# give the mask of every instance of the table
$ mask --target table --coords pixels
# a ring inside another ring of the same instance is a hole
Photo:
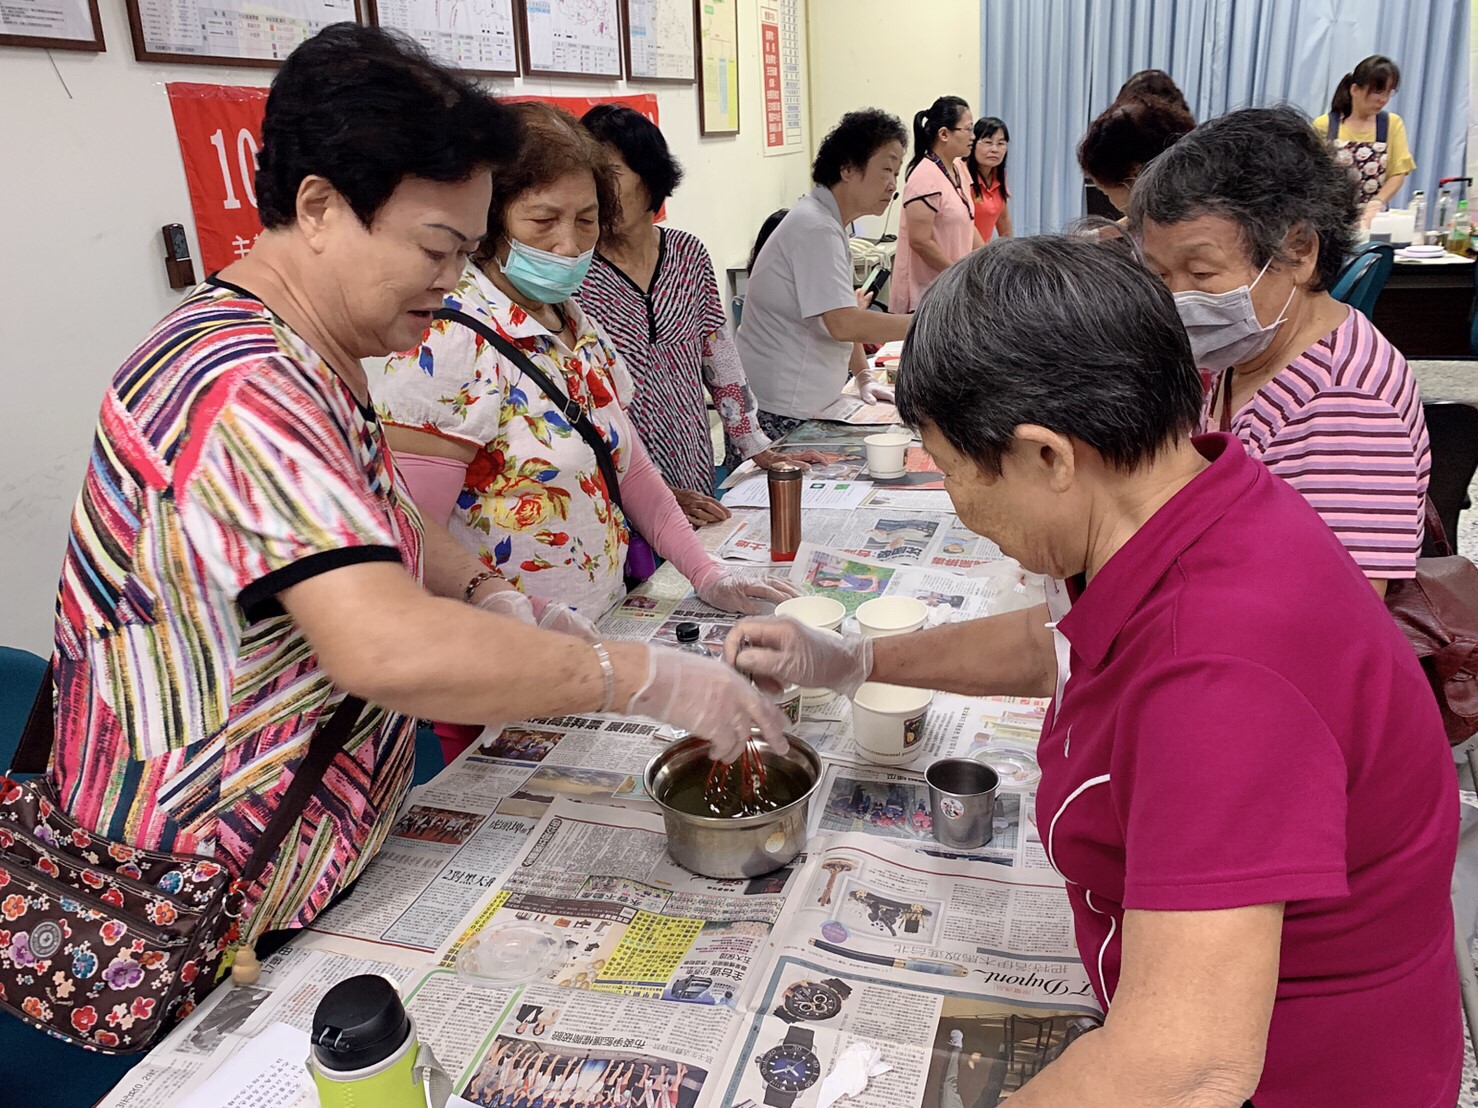
[[[1408,358],[1467,358],[1473,354],[1470,343],[1470,321],[1474,298],[1474,262],[1470,259],[1434,263],[1406,261],[1398,258],[1373,310],[1373,322],[1388,340]]]

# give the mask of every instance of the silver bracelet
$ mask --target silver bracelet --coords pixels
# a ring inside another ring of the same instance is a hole
[[[608,712],[612,707],[615,695],[615,676],[613,666],[607,649],[602,642],[591,643],[601,670],[604,686],[602,702],[598,712],[603,713]]]

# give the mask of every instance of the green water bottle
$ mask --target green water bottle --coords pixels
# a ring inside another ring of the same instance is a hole
[[[429,1050],[416,1036],[413,1020],[405,1010],[395,987],[384,977],[370,974],[353,976],[333,986],[320,1001],[312,1020],[312,1052],[307,1064],[323,1108],[443,1108],[451,1090],[450,1081]]]

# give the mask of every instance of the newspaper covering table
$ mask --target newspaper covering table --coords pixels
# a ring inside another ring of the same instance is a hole
[[[187,1096],[268,1026],[307,1029],[318,998],[335,982],[360,971],[382,973],[399,983],[417,1027],[470,1103],[489,1106],[517,1102],[753,1108],[761,1104],[816,1105],[823,1079],[850,1043],[871,1043],[892,1068],[846,1104],[867,1108],[999,1103],[1101,1018],[1076,952],[1063,882],[1048,862],[1034,821],[1035,751],[1046,707],[1041,700],[935,695],[926,717],[919,759],[912,766],[883,768],[863,761],[851,737],[851,704],[838,695],[806,700],[798,730],[822,755],[822,778],[809,813],[807,849],[790,867],[751,881],[721,881],[693,875],[668,857],[661,815],[642,789],[643,768],[673,735],[653,721],[585,715],[493,725],[443,772],[408,796],[396,827],[353,891],[271,959],[258,986],[220,988],[141,1063],[104,1104],[165,1106]],[[783,574],[804,591],[837,596],[850,610],[872,595],[911,595],[924,600],[935,623],[1039,604],[1042,585],[961,524],[951,510],[931,515],[861,510],[805,513],[806,542],[790,567],[759,562],[744,540],[764,532],[764,510],[745,510],[704,533],[704,542],[744,575]],[[950,851],[934,841],[921,769],[942,755],[985,758],[1002,773],[991,843],[976,851]],[[671,643],[680,622],[697,622],[703,644],[715,654],[738,617],[706,607],[667,565],[599,621],[606,636]],[[481,934],[508,924],[536,925],[554,937],[552,955],[529,979],[510,986],[468,975]],[[260,1108],[293,1108],[296,1100],[266,1098]]]

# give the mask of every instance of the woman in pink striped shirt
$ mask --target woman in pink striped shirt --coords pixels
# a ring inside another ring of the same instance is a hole
[[[1199,366],[1213,375],[1203,414],[1203,429],[1231,430],[1267,466],[1302,492],[1340,540],[1382,596],[1389,580],[1412,578],[1423,537],[1423,510],[1431,454],[1418,389],[1406,361],[1364,315],[1333,299],[1328,290],[1353,245],[1358,211],[1353,182],[1303,116],[1289,107],[1236,111],[1204,124],[1156,159],[1138,179],[1129,202],[1130,229],[1140,237],[1147,260],[1172,290]]]

